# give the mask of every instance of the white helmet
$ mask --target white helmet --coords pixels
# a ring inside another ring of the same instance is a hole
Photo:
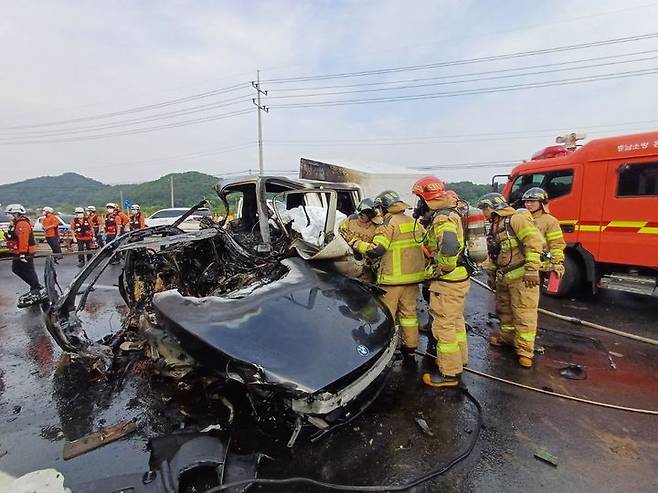
[[[134,211],[140,211],[140,205],[138,204],[134,204],[131,206],[131,210]]]
[[[48,213],[52,214],[54,213],[54,209],[51,207],[46,206],[45,208],[44,206],[42,210],[44,214]]]
[[[87,211],[96,212],[96,207],[92,205],[90,205],[86,207]]]
[[[24,215],[26,214],[26,210],[23,205],[19,204],[9,204],[5,209],[5,213],[10,214],[19,214]]]
[[[110,202],[111,203],[107,203],[106,206],[107,208],[112,207],[112,208],[116,208],[115,204]]]
[[[74,212],[76,213],[74,214],[78,214],[80,213],[84,214],[84,212],[85,212],[83,207],[76,207]]]

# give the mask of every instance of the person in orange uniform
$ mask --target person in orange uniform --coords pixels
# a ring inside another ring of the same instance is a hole
[[[118,235],[121,235],[129,231],[130,217],[121,209],[119,205],[115,203],[114,206],[117,212],[117,216],[118,220],[117,222],[119,226],[118,229]]]
[[[133,231],[143,229],[145,228],[145,220],[144,216],[141,212],[139,204],[133,204],[131,207],[130,226],[130,230]]]
[[[103,248],[104,244],[101,232],[102,221],[101,217],[97,214],[95,206],[89,204],[86,208],[88,218],[94,230],[94,234],[96,242],[98,248]]]
[[[45,207],[42,209],[44,216],[42,220],[42,224],[46,241],[49,245],[54,255],[55,262],[63,258],[61,254],[61,246],[59,232],[60,220],[54,213],[53,207]]]
[[[90,250],[94,248],[95,239],[93,226],[82,207],[77,207],[75,210],[75,216],[71,224],[71,228],[74,238],[77,242],[78,246],[78,251],[82,252],[86,250]],[[85,255],[78,255],[78,267],[83,267],[85,264]],[[87,254],[87,260],[90,261],[94,254]]]
[[[32,225],[27,217],[25,208],[20,204],[11,204],[6,207],[5,212],[12,216],[12,221],[9,227],[7,237],[7,245],[13,258],[12,263],[12,272],[29,285],[30,291],[19,297],[17,307],[24,308],[45,300],[47,298],[39,279],[35,269],[33,256],[36,252],[36,243],[34,237]]]

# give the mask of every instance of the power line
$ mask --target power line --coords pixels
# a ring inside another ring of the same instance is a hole
[[[552,73],[595,68],[647,61],[658,59],[658,56],[640,58],[572,67],[560,68],[556,68],[531,72],[526,72],[488,77],[480,77],[483,75],[491,73],[497,73],[522,70],[524,68],[507,69],[496,71],[483,72],[463,75],[464,77],[473,76],[478,76],[477,78],[454,80],[422,84],[403,85],[399,86],[384,88],[356,89],[357,90],[325,92],[305,94],[300,94],[275,96],[270,96],[270,99],[283,99],[313,97],[333,95],[338,95],[371,92],[377,92],[399,90],[404,90],[417,88],[456,84],[521,77],[548,74]],[[546,67],[556,66],[575,62],[562,62],[562,63],[542,65]],[[459,77],[455,75],[442,76],[444,77],[431,78],[430,80]],[[658,52],[658,50],[648,50],[648,52]],[[374,84],[384,84],[382,83],[371,83]]]
[[[227,113],[207,116],[207,117],[189,120],[181,122],[167,124],[139,129],[135,129],[126,131],[109,133],[75,137],[62,139],[49,139],[25,141],[0,140],[0,145],[19,145],[30,144],[53,143],[59,143],[101,139],[108,137],[142,134],[164,129],[175,128],[229,118],[246,114],[252,112],[250,108]]]
[[[97,130],[101,130],[125,127],[153,121],[165,120],[181,116],[198,113],[242,103],[249,102],[251,98],[247,95],[243,95],[238,97],[189,108],[154,115],[115,122],[56,130],[38,131],[29,131],[26,133],[12,134],[5,136],[0,135],[0,140],[8,138],[15,138],[19,139],[26,138],[51,137],[65,135],[72,135]]]
[[[89,121],[100,119],[105,119],[128,114],[151,110],[173,105],[211,97],[217,95],[226,93],[249,87],[249,83],[245,82],[213,90],[174,99],[162,101],[157,103],[129,108],[113,112],[99,114],[82,117],[31,124],[16,125],[10,126],[0,127],[0,130],[10,130],[34,128]]]
[[[470,89],[448,92],[416,94],[401,96],[390,96],[377,98],[307,102],[272,105],[271,108],[305,108],[339,106],[359,104],[367,104],[403,101],[412,101],[452,97],[514,91],[518,90],[569,85],[607,80],[622,79],[658,73],[658,68],[652,68],[639,70],[604,74],[567,79],[502,86],[495,87]]]
[[[493,61],[504,60],[554,53],[619,44],[652,39],[658,37],[658,33],[646,33],[648,34],[617,38],[593,42],[575,44],[506,54],[449,61],[418,65],[403,66],[363,71],[283,78],[270,79],[261,81],[262,83],[275,84],[347,78],[393,73],[431,69],[450,66],[463,65]]]

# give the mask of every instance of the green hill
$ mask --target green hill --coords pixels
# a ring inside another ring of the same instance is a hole
[[[214,199],[215,206],[219,202],[212,187],[218,180],[213,176],[197,172],[186,172],[166,175],[156,180],[139,184],[107,185],[75,173],[67,173],[57,176],[46,176],[0,186],[0,202],[4,205],[11,203],[20,203],[29,208],[35,209],[48,205],[58,210],[69,212],[77,206],[95,205],[100,208],[109,202],[119,202],[122,192],[124,199],[140,204],[146,211],[170,206],[170,179],[173,175],[174,185],[175,207],[190,206],[204,198]]]

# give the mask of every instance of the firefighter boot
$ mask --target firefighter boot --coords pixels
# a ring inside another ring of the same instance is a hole
[[[422,379],[425,384],[432,387],[439,388],[451,387],[455,387],[459,386],[460,382],[459,376],[448,376],[441,374],[438,369],[435,369],[430,372],[424,373]]]
[[[520,356],[519,355],[518,360],[519,365],[525,368],[531,368],[533,365],[533,359],[525,356]]]

